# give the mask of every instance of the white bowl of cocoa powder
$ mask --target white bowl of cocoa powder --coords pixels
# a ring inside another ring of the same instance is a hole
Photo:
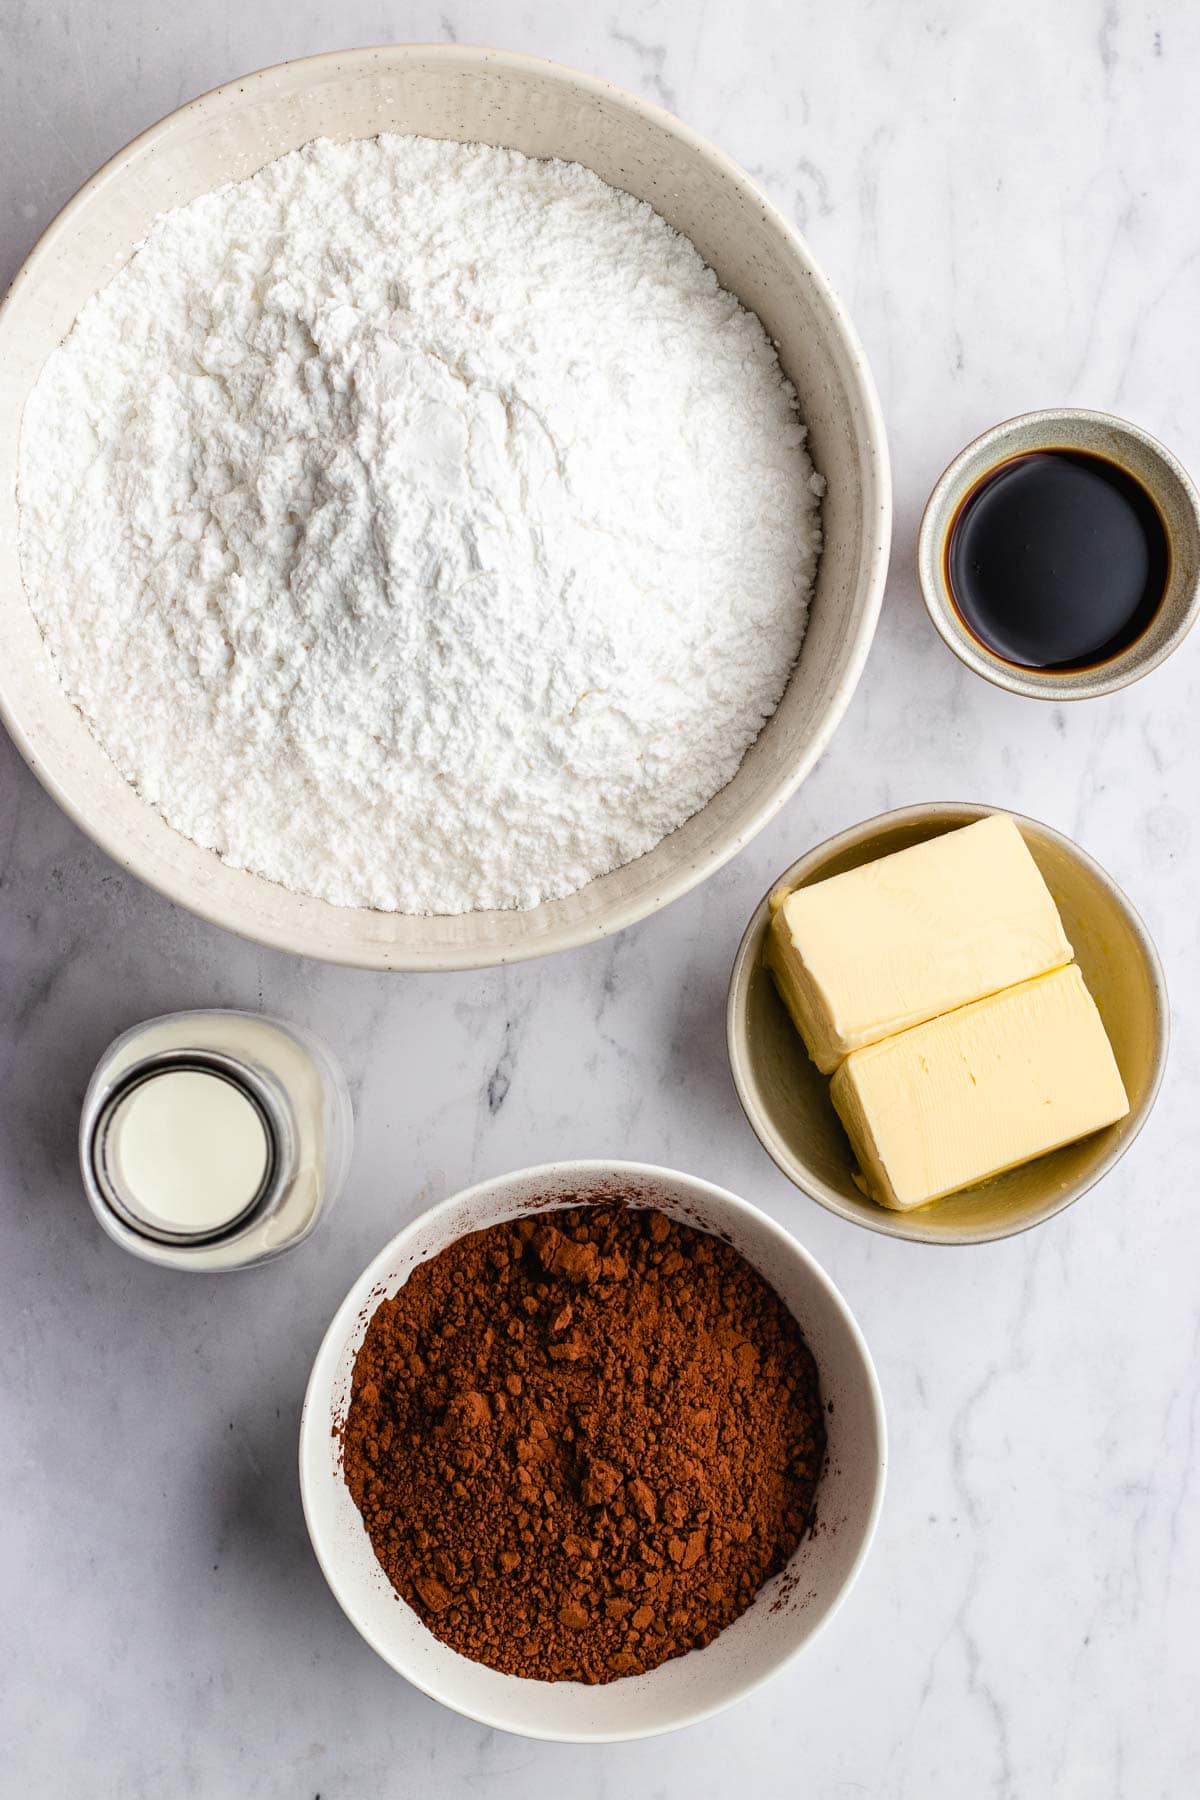
[[[695,1723],[746,1695],[795,1657],[844,1599],[868,1551],[882,1500],[887,1452],[882,1401],[870,1354],[848,1307],[826,1274],[785,1230],[756,1208],[702,1179],[644,1164],[588,1161],[546,1165],[489,1181],[436,1205],[403,1230],[364,1271],[335,1315],[314,1363],[301,1423],[300,1470],[305,1517],[320,1565],[344,1612],[375,1651],[423,1692],[481,1723],[531,1737],[576,1742],[637,1738]]]

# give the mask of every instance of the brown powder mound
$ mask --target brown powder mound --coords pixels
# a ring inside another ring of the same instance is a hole
[[[816,1367],[796,1323],[768,1284],[729,1245],[650,1211],[609,1204],[514,1221],[466,1236],[414,1270],[401,1292],[377,1308],[358,1356],[343,1440],[345,1476],[384,1571],[437,1637],[466,1656],[506,1672],[540,1679],[603,1682],[643,1671],[709,1642],[748,1607],[761,1585],[787,1562],[807,1526],[826,1444]]]

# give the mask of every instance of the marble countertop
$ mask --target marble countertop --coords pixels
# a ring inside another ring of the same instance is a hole
[[[815,773],[768,831],[700,891],[615,940],[544,963],[477,975],[384,978],[269,954],[199,922],[123,875],[56,810],[5,739],[0,744],[0,1169],[4,1459],[0,1465],[0,1795],[362,1800],[368,1796],[772,1797],[1184,1796],[1200,1791],[1195,1636],[1200,1570],[1196,1499],[1200,953],[1200,641],[1132,691],[1065,710],[1005,696],[962,671],[927,625],[911,575],[916,521],[935,475],[970,435],[1019,409],[1067,401],[1125,412],[1200,467],[1200,139],[1195,130],[1200,14],[1115,0],[717,4],[616,0],[606,9],[497,1],[255,0],[66,0],[0,9],[0,282],[76,186],[131,135],[190,96],[248,69],[339,44],[449,37],[530,49],[597,72],[662,101],[740,160],[809,236],[864,336],[889,424],[897,489],[893,570],[876,645],[847,719]],[[308,1549],[294,1473],[298,1414],[308,1368],[328,1316],[372,1252],[418,1209],[476,1178],[538,1160],[592,1154],[637,1157],[702,1173],[766,1207],[817,1255],[855,1307],[876,1356],[891,1421],[891,1483],[873,1556],[845,1609],[794,1668],[734,1711],[673,1738],[592,1750],[532,1744],[474,1727],[411,1690],[372,1655],[340,1614]],[[1156,1113],[1126,1162],[1083,1203],[1038,1232],[990,1247],[942,1253],[865,1233],[824,1214],[776,1173],[741,1118],[725,1063],[722,1008],[728,969],[747,914],[774,875],[814,841],[870,813],[911,801],[960,798],[1012,805],[1072,834],[1126,886],[1159,943],[1176,1007],[1171,1067]],[[123,1255],[94,1228],[77,1183],[72,1134],[87,1073],[114,1032],[154,1011],[215,1003],[267,1008],[319,1028],[346,1060],[361,1119],[351,1187],[327,1228],[291,1258],[226,1281],[171,1276]]]

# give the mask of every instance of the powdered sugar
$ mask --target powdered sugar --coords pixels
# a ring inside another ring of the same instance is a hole
[[[177,829],[236,865],[337,903],[418,912],[535,905],[645,852],[722,788],[778,701],[801,641],[818,546],[818,491],[793,396],[759,322],[722,289],[693,247],[652,211],[579,167],[484,147],[389,137],[344,145],[318,142],[158,220],[134,260],[85,308],[28,399],[21,448],[22,557],[27,591],[65,687],[124,776]]]

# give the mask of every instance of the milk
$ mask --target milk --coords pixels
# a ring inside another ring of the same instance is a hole
[[[345,1182],[352,1141],[352,1110],[344,1078],[328,1050],[314,1035],[269,1017],[230,1010],[206,1010],[152,1019],[119,1037],[98,1064],[86,1096],[79,1135],[83,1182],[94,1212],[108,1235],[137,1256],[173,1267],[206,1270],[233,1269],[261,1261],[303,1242]]]
[[[227,1226],[247,1212],[261,1191],[272,1160],[272,1144],[264,1117],[247,1092],[225,1076],[205,1069],[177,1068],[153,1074],[128,1090],[115,1106],[105,1133],[104,1154],[109,1174],[131,1212],[152,1226],[185,1235],[208,1235]]]

